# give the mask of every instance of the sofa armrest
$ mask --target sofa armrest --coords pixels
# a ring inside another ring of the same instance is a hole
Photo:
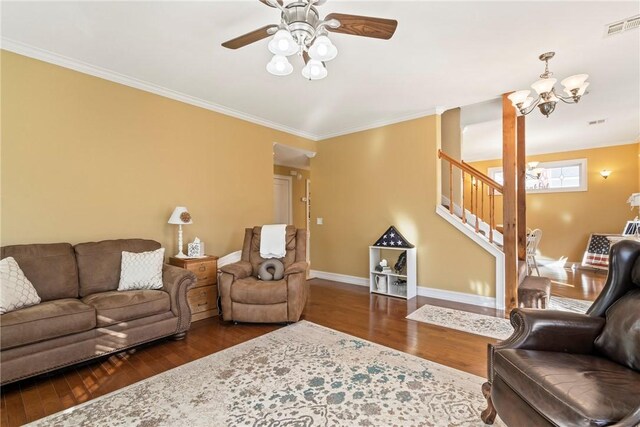
[[[299,262],[295,262],[285,269],[284,274],[285,277],[291,274],[300,273],[306,273],[306,272],[308,268],[308,263],[303,261],[297,261]]]
[[[229,274],[233,276],[235,280],[246,278],[252,275],[251,274],[253,269],[251,264],[247,261],[239,261],[234,263],[228,264],[220,268],[220,272]]]
[[[178,328],[177,333],[183,332],[189,329],[191,321],[191,311],[187,299],[187,292],[197,281],[195,274],[185,269],[167,264],[163,264],[163,290],[169,294],[171,303],[171,311],[178,319]]]
[[[584,314],[551,310],[525,309],[518,308],[511,311],[510,321],[516,331],[507,339],[488,346],[488,377],[491,382],[493,378],[493,366],[494,352],[503,349],[521,349],[579,354],[593,354],[595,340],[600,333],[605,323],[605,319]]]

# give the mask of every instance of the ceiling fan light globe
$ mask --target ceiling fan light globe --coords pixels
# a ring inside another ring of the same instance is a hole
[[[570,91],[574,89],[579,89],[585,82],[589,76],[586,74],[579,74],[568,77],[561,81],[561,84],[565,87],[565,91]]]
[[[305,66],[302,70],[302,74],[306,79],[313,80],[318,80],[322,79],[326,77],[328,73],[327,69],[321,61],[313,59],[311,59]]]
[[[279,55],[288,56],[292,55],[298,52],[298,46],[294,40],[290,32],[283,29],[281,29],[276,32],[271,40],[268,45],[269,51],[275,55]]]
[[[320,61],[330,61],[336,57],[338,52],[336,47],[330,40],[327,36],[323,35],[316,38],[313,43],[309,50],[309,56],[313,59]]]
[[[271,61],[266,66],[268,72],[274,75],[279,76],[285,76],[291,74],[293,70],[293,66],[289,62],[285,56],[281,55],[274,55]]]
[[[557,81],[557,79],[551,78],[544,78],[546,79],[541,79],[532,84],[531,87],[540,95],[544,93],[552,92],[551,91]]]

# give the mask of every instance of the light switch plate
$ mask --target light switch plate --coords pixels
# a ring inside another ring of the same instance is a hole
[[[317,225],[323,225],[323,218],[321,217],[317,217]]]

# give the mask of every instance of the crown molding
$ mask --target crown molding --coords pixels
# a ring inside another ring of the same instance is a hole
[[[102,67],[96,66],[62,55],[8,38],[2,37],[0,41],[0,48],[18,54],[113,82],[205,109],[297,136],[317,141],[382,127],[389,125],[424,117],[435,114],[440,115],[445,111],[445,107],[436,107],[416,113],[398,116],[392,119],[382,120],[363,125],[346,128],[342,130],[319,135],[280,124],[196,97],[122,74]]]
[[[331,133],[323,134],[318,136],[318,141],[346,135],[382,127],[407,121],[433,115],[440,115],[445,110],[441,107],[435,107],[420,112],[399,116],[392,119],[381,120],[364,125],[349,128]]]
[[[79,72],[168,98],[256,124],[304,138],[317,141],[318,137],[313,134],[276,123],[259,117],[244,113],[222,105],[176,91],[104,68],[96,66],[71,58],[10,39],[2,37],[0,47],[4,50],[56,65]]]

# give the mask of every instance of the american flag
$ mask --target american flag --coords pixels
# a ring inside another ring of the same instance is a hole
[[[414,246],[405,239],[398,231],[393,225],[375,242],[374,246],[380,247],[401,248],[413,248]]]
[[[609,264],[609,259],[610,241],[606,235],[600,234],[592,234],[589,240],[588,247],[583,259],[582,265],[584,266],[605,269],[607,269]]]

